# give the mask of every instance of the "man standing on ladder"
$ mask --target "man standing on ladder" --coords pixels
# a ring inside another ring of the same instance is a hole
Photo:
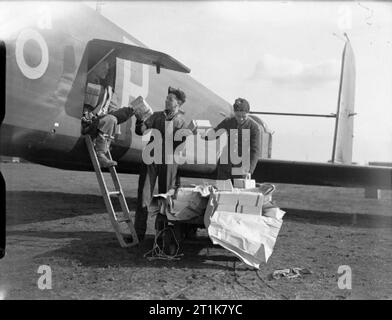
[[[118,125],[128,120],[134,114],[134,110],[130,107],[117,108],[117,106],[114,98],[115,94],[112,87],[107,79],[109,71],[109,63],[106,59],[96,65],[90,72],[87,79],[87,86],[86,97],[83,110],[82,125],[82,134],[90,134],[95,140],[95,149],[100,166],[105,168],[117,165],[117,162],[109,159],[106,155],[109,149],[110,143],[119,129]]]
[[[180,107],[186,101],[186,95],[182,90],[169,87],[165,103],[165,111],[154,112],[146,121],[137,120],[135,134],[142,135],[147,129],[155,129],[160,132],[162,139],[161,153],[162,157],[160,163],[153,163],[146,165],[143,160],[138,186],[138,195],[135,219],[135,228],[140,242],[144,239],[146,230],[148,214],[148,210],[152,197],[156,181],[158,177],[158,193],[165,193],[170,189],[175,187],[176,182],[178,165],[172,161],[169,163],[165,163],[165,136],[170,134],[173,138],[177,130],[187,128]],[[183,141],[173,141],[173,150],[176,150],[176,147]],[[154,140],[150,139],[149,145]],[[174,132],[166,132],[171,129]],[[157,215],[157,220],[160,215]]]

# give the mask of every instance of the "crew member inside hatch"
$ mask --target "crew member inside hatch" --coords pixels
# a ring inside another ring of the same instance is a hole
[[[108,80],[109,67],[110,65],[107,60],[103,60],[88,74],[86,88],[86,93],[84,103],[82,121],[82,134],[90,134],[95,140],[95,149],[100,167],[109,167],[117,165],[117,162],[109,159],[106,155],[109,149],[111,143],[119,129],[118,125],[130,119],[135,111],[130,107],[126,107],[118,108],[116,95]]]

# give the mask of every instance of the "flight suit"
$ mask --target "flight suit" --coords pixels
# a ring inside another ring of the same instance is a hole
[[[134,114],[133,109],[128,107],[124,107],[118,109],[114,111],[110,111],[108,114],[104,115],[100,118],[99,116],[98,121],[96,127],[98,131],[97,133],[95,149],[97,153],[101,151],[105,153],[107,152],[110,145],[110,141],[114,136],[117,132],[118,125],[128,120]]]
[[[98,157],[106,154],[109,149],[111,140],[113,139],[116,133],[119,133],[119,127],[118,125],[128,120],[134,113],[133,109],[128,107],[117,108],[116,102],[112,99],[114,94],[110,86],[102,86],[102,88],[97,105],[97,106],[92,106],[88,104],[84,104],[82,123],[82,134],[88,134],[95,138],[95,148]],[[115,164],[115,162],[109,160],[104,157],[104,159],[98,158],[104,164]],[[93,113],[92,112],[98,105],[107,106]]]
[[[144,122],[147,129],[157,129],[161,133],[162,141],[162,159],[161,163],[154,163],[146,165],[143,161],[138,184],[138,195],[136,212],[135,217],[135,229],[140,241],[143,240],[146,230],[149,206],[152,198],[157,178],[158,180],[158,193],[165,193],[170,189],[175,187],[176,183],[178,165],[174,163],[165,163],[165,138],[166,134],[165,121],[172,121],[173,127],[173,138],[177,130],[186,128],[185,121],[180,112],[169,116],[165,111],[155,112]],[[135,133],[142,136],[141,128],[142,122],[137,121]],[[173,141],[173,152],[177,146],[184,141]],[[160,215],[156,215],[158,220]],[[148,142],[151,143],[152,139]]]
[[[236,164],[232,163],[230,155],[232,151],[240,157],[242,156],[242,129],[250,129],[249,140],[244,141],[246,148],[250,155],[250,167],[245,169],[251,174],[253,173],[261,154],[261,132],[258,124],[254,120],[249,117],[241,124],[238,123],[235,117],[229,117],[220,122],[215,129],[215,133],[220,129],[225,129],[228,136],[228,141],[223,152],[227,152],[227,157],[228,163],[224,163],[222,156],[218,160],[216,171],[216,179],[221,180],[239,178],[243,178],[243,175],[232,175],[232,167],[241,167],[242,164]],[[238,129],[235,131],[230,132],[230,129]],[[231,150],[231,145],[235,149]]]

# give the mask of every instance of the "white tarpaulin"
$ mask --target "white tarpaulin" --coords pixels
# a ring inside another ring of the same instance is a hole
[[[259,203],[252,204],[249,200],[249,193],[243,194],[235,192],[229,197],[228,192],[221,194],[217,192],[210,196],[209,202],[206,211],[204,220],[209,236],[214,244],[218,244],[237,255],[243,262],[255,268],[259,268],[261,263],[266,263],[271,255],[278,235],[283,222],[282,219],[285,213],[275,206],[271,206],[270,202],[264,204],[262,212],[256,214]],[[254,206],[256,210],[243,210],[243,206],[239,205],[242,200],[247,200],[248,206]],[[225,199],[237,199],[237,204],[219,203]],[[220,209],[227,207],[232,207],[232,210],[228,211]]]

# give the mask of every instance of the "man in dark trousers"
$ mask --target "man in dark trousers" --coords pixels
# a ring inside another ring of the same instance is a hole
[[[243,178],[253,173],[261,154],[261,132],[258,123],[249,117],[250,106],[247,100],[242,98],[237,98],[233,105],[234,115],[226,118],[215,127],[215,135],[210,131],[204,139],[209,139],[218,138],[223,132],[227,132],[228,139],[226,149],[222,154],[226,151],[225,156],[221,156],[217,164],[216,175],[216,179],[221,180],[239,178]],[[238,163],[233,163],[233,153],[238,159],[242,158],[242,161]],[[243,135],[245,139],[243,140]]]
[[[140,242],[144,239],[146,230],[148,214],[148,210],[152,197],[157,178],[158,178],[158,193],[165,193],[176,185],[177,169],[178,165],[174,161],[166,161],[165,152],[173,152],[182,141],[173,141],[173,151],[165,150],[165,136],[169,136],[174,137],[177,130],[182,129],[186,129],[186,125],[180,107],[186,101],[186,95],[182,90],[169,87],[165,103],[165,110],[161,111],[155,112],[147,119],[143,122],[137,119],[135,132],[141,136],[146,130],[151,129],[158,130],[162,138],[161,153],[161,157],[158,162],[154,162],[147,164],[143,161],[138,184],[138,195],[136,212],[135,217],[135,229]],[[149,144],[153,142],[153,139],[150,139]],[[172,130],[172,132],[167,131]]]

